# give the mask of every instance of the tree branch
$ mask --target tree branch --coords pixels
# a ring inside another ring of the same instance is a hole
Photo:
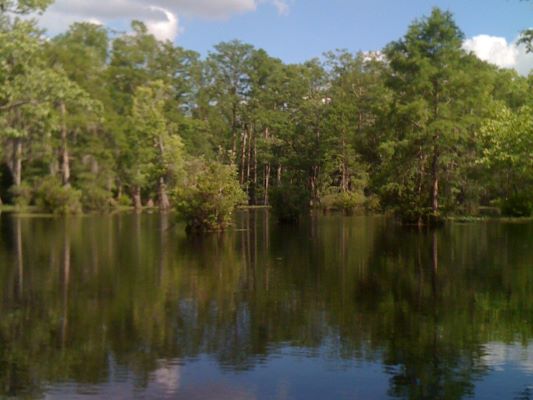
[[[1,106],[0,107],[0,112],[5,111],[9,111],[13,109],[18,108],[27,104],[37,104],[37,102],[32,100],[21,100],[13,103],[8,104]]]

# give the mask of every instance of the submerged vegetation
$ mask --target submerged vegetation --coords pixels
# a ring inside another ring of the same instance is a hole
[[[532,79],[483,62],[462,48],[463,35],[450,14],[435,8],[430,16],[414,21],[404,36],[377,53],[331,52],[302,64],[285,64],[262,50],[238,41],[219,43],[203,60],[198,53],[156,39],[141,22],[133,21],[129,34],[110,34],[104,27],[88,23],[76,23],[65,33],[46,41],[34,21],[17,16],[46,9],[49,0],[9,0],[0,13],[0,153],[2,158],[0,200],[22,208],[34,204],[45,211],[65,213],[108,209],[124,205],[139,208],[155,204],[163,210],[178,209],[191,230],[225,229],[235,204],[272,205],[281,221],[295,221],[309,206],[350,212],[357,208],[393,212],[408,223],[435,221],[447,215],[473,215],[482,207],[498,207],[506,216],[529,216],[533,210],[533,166]]]

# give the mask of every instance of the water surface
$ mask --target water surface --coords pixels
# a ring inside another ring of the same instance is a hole
[[[436,232],[407,231],[380,217],[315,216],[296,228],[280,227],[269,220],[265,210],[239,214],[237,231],[200,238],[188,238],[171,217],[152,215],[89,216],[64,219],[0,216],[0,397],[38,398],[197,399],[462,399],[528,399],[533,397],[533,224],[486,223],[452,224]]]

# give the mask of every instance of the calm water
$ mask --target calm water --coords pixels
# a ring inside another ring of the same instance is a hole
[[[494,223],[453,224],[433,234],[404,230],[381,218],[322,216],[311,219],[297,228],[282,228],[269,222],[265,211],[239,214],[237,232],[189,240],[172,219],[155,215],[122,215],[55,219],[0,216],[0,397],[45,398],[265,399],[460,399],[533,399],[533,224]]]

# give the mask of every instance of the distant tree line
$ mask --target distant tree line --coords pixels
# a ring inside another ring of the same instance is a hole
[[[358,208],[372,211],[391,210],[408,222],[418,223],[447,214],[476,214],[481,206],[504,210],[507,215],[531,215],[533,184],[533,108],[532,79],[492,66],[462,49],[463,35],[450,13],[435,8],[430,16],[414,21],[404,36],[376,53],[331,52],[302,64],[287,64],[248,44],[235,41],[217,44],[205,59],[195,52],[156,39],[142,22],[134,21],[128,34],[110,34],[104,27],[88,23],[74,23],[67,32],[47,40],[32,20],[17,16],[45,9],[50,0],[2,0],[0,15],[0,80],[1,200],[21,206],[32,204],[49,211],[71,212],[106,209],[122,205],[138,207],[155,205],[166,211],[175,200],[183,211],[199,196],[198,181],[212,194],[220,191],[217,182],[233,188],[229,195],[238,204],[244,197],[230,183],[237,180],[250,205],[282,204],[285,211],[297,214],[308,206],[349,211]]]

